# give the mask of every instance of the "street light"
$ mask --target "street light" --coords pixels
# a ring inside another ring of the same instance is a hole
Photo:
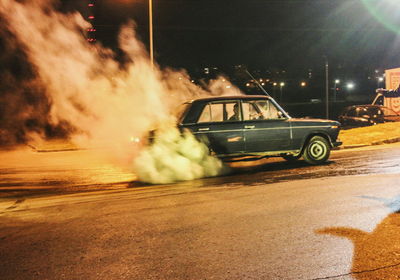
[[[323,56],[325,57],[325,88],[326,86],[325,95],[326,115],[326,119],[329,119],[329,67],[328,58],[327,56]]]
[[[337,96],[337,92],[338,90],[337,85],[340,84],[340,80],[339,79],[335,79],[334,84],[334,102],[336,102]]]
[[[276,88],[278,84],[276,82],[272,82],[273,90],[273,98],[276,99]]]
[[[381,81],[382,83],[384,80],[384,78],[382,77],[377,77],[377,88],[380,88]]]
[[[284,84],[286,83],[282,82],[279,84],[280,88],[280,102],[282,102],[282,95],[283,87],[286,85]]]
[[[348,82],[346,86],[348,90],[350,90],[354,89],[355,85],[353,82],[349,82],[349,84]]]

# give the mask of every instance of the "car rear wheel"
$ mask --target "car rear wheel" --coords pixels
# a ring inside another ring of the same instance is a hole
[[[320,164],[326,162],[330,155],[330,152],[331,148],[329,143],[324,137],[318,136],[313,136],[309,141],[305,148],[304,149],[303,154],[303,158],[307,163],[315,165],[316,164]]]

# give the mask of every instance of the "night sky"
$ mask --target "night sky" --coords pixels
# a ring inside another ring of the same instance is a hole
[[[298,68],[324,64],[324,54],[329,58],[330,64],[348,67],[368,67],[385,68],[400,66],[400,57],[398,52],[399,34],[385,26],[377,17],[400,30],[400,1],[396,0],[244,0],[153,0],[154,38],[156,60],[162,65],[167,66],[192,68],[207,65],[230,65],[243,64],[257,67]],[[131,18],[137,23],[139,36],[148,46],[148,0],[97,0],[96,5],[96,14],[97,38],[107,46],[115,47],[118,28],[124,22]],[[370,12],[364,3],[370,3]],[[374,10],[378,17],[371,15]]]

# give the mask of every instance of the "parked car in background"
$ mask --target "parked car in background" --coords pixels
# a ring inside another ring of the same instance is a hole
[[[179,126],[181,130],[188,129],[201,141],[207,144],[211,152],[224,159],[243,156],[282,157],[288,160],[296,160],[303,156],[305,161],[311,164],[319,164],[325,162],[329,157],[331,148],[339,146],[341,142],[337,139],[340,128],[340,123],[332,120],[304,119],[291,118],[272,98],[264,96],[226,96],[224,97],[214,97],[198,99],[186,103],[179,120]]]
[[[346,107],[342,114],[337,118],[342,125],[342,126],[347,128],[368,126],[388,122],[400,121],[400,115],[391,109],[384,106],[378,105],[355,105]]]

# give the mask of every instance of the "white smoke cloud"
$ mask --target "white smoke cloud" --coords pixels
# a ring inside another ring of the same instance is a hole
[[[72,138],[74,142],[82,146],[114,146],[116,151],[126,158],[132,158],[133,150],[126,145],[129,139],[142,136],[159,124],[169,120],[175,107],[184,101],[206,95],[240,94],[240,91],[224,79],[220,78],[210,84],[210,91],[194,85],[185,71],[175,71],[171,69],[162,70],[157,65],[153,68],[150,64],[147,52],[144,46],[136,37],[134,23],[130,22],[121,28],[119,39],[120,48],[126,53],[129,61],[123,65],[117,62],[113,51],[99,45],[89,45],[83,35],[90,24],[78,13],[63,14],[53,9],[54,1],[42,0],[19,2],[12,0],[0,0],[0,14],[6,21],[10,30],[17,38],[34,68],[38,78],[45,87],[50,103],[49,122],[53,124],[67,122],[75,128]],[[197,165],[199,159],[213,161],[206,157],[200,157],[195,153],[203,153],[204,147],[187,134],[180,140],[171,126],[173,137],[167,135],[165,141],[171,141],[178,145],[191,145],[192,154],[183,151],[182,155],[186,160],[163,151],[163,161],[179,161],[189,169],[187,179],[216,175],[221,168],[220,163],[216,163],[213,168],[218,171],[214,172],[209,171],[209,164],[205,163],[200,171]],[[144,171],[151,160],[151,154],[155,156],[153,160],[161,160],[160,156],[154,148],[142,155],[142,164],[135,164],[140,173],[151,173],[151,178],[157,177],[154,172]],[[152,181],[166,182],[166,170],[158,170],[160,178]],[[181,180],[186,179],[175,173],[172,177]],[[167,169],[173,166],[166,164]],[[172,153],[177,152],[175,146]]]
[[[158,132],[154,139],[154,143],[146,149],[141,152],[134,162],[138,177],[143,181],[156,184],[163,183],[169,183],[177,181],[191,180],[206,177],[216,176],[224,173],[228,171],[227,167],[218,159],[209,155],[208,147],[204,144],[198,142],[192,134],[186,131],[182,135],[177,128],[171,128]]]

